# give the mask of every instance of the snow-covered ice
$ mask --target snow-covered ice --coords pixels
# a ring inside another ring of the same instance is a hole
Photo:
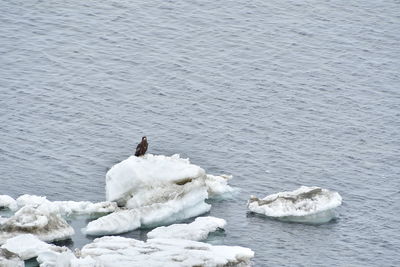
[[[142,196],[137,198],[144,202],[136,204],[141,206],[152,200],[148,195],[154,189],[173,186],[183,186],[194,181],[201,181],[200,186],[206,187],[212,194],[222,193],[231,190],[227,182],[230,176],[220,176],[206,175],[205,171],[200,167],[190,163],[189,159],[180,158],[178,154],[170,157],[162,155],[157,155],[147,154],[142,157],[132,156],[125,160],[113,166],[106,174],[106,199],[109,201],[116,201],[121,205],[125,205],[128,200],[138,194]]]
[[[141,226],[139,213],[136,210],[130,209],[126,210],[121,210],[99,218],[99,219],[89,222],[86,228],[83,229],[83,232],[88,235],[100,236],[110,234],[117,234],[126,232],[131,231],[140,227]]]
[[[0,209],[5,208],[7,208],[14,211],[15,210],[18,208],[16,200],[15,200],[11,197],[7,195],[0,195]]]
[[[9,197],[3,195],[1,199],[4,206],[6,205],[12,209],[15,207],[21,207],[11,218],[0,218],[0,245],[7,239],[22,233],[30,233],[35,235],[40,239],[44,241],[52,241],[66,239],[74,234],[74,230],[68,224],[62,216],[81,215],[103,215],[118,210],[117,203],[108,201],[96,203],[86,201],[49,201],[45,196],[25,195],[20,196],[16,201]]]
[[[205,181],[208,189],[209,197],[211,197],[220,196],[233,191],[233,188],[228,185],[228,181],[233,178],[232,177],[231,175],[222,175],[218,176],[207,174],[206,180]]]
[[[1,246],[1,248],[18,255],[21,259],[25,260],[36,257],[41,253],[47,251],[62,252],[67,250],[67,248],[60,247],[53,245],[47,243],[40,240],[35,236],[31,234],[22,234],[9,239]]]
[[[183,194],[182,198],[176,197],[164,202],[154,203],[150,205],[117,211],[108,215],[102,217],[89,223],[84,231],[87,235],[97,235],[118,234],[134,230],[140,227],[148,227],[171,223],[178,220],[181,220],[199,215],[209,211],[211,206],[203,201],[208,196],[204,187],[191,190],[189,194]],[[179,192],[174,192],[170,191],[171,195],[178,194]]]
[[[81,251],[82,257],[89,256],[105,267],[116,266],[116,262],[120,266],[140,267],[145,266],[159,267],[200,266],[250,266],[250,259],[254,256],[254,252],[250,249],[236,246],[213,246],[209,244],[189,240],[175,239],[150,239],[146,242],[133,239],[115,236],[105,236],[107,237],[97,238],[91,243],[83,247]]]
[[[200,215],[210,210],[211,206],[205,202],[207,198],[233,190],[228,184],[229,176],[219,176],[207,175],[203,169],[196,165],[190,163],[189,159],[182,159],[177,155],[169,156],[147,154],[142,157],[131,157],[113,166],[106,174],[106,201],[116,201],[119,205],[132,210],[120,210],[91,222],[84,231],[88,234],[93,235],[116,234],[133,230],[139,227],[149,227],[172,223],[172,222]]]
[[[33,234],[43,241],[51,241],[67,239],[74,234],[73,228],[62,218],[57,209],[56,210],[51,206],[44,204],[37,206],[28,205],[23,207],[15,213],[12,217],[2,220],[0,227],[0,244],[2,244],[8,239],[21,234],[29,233]]]
[[[213,232],[219,229],[223,229],[226,224],[226,220],[209,216],[207,217],[199,217],[195,219],[195,221],[189,224],[175,224],[168,226],[164,226],[156,228],[147,234],[148,238],[163,238],[184,239],[198,241],[207,239],[209,233]]]
[[[334,209],[341,205],[342,199],[339,193],[316,187],[310,187],[302,186],[296,190],[289,192],[282,192],[270,195],[262,199],[251,196],[248,205],[250,211],[278,219],[283,221],[287,221],[318,224],[328,222],[336,216]]]
[[[24,261],[17,256],[17,255],[10,252],[6,250],[0,249],[0,266],[3,267],[23,267],[25,266]]]
[[[109,201],[94,203],[87,201],[49,201],[46,197],[42,196],[30,195],[23,195],[16,199],[18,206],[22,207],[28,205],[34,205],[38,206],[44,204],[50,206],[55,210],[62,215],[66,216],[75,215],[83,215],[102,214],[111,213],[117,209],[117,204],[114,202],[109,202]]]

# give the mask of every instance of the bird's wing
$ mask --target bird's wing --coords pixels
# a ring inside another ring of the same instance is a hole
[[[139,143],[136,148],[136,152],[140,152],[139,151],[141,148],[141,143]]]

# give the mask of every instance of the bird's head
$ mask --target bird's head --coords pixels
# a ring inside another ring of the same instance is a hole
[[[148,137],[144,136],[142,138],[143,142],[145,140],[147,140],[147,138]]]

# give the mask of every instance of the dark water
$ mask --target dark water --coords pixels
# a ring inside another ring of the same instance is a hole
[[[400,1],[107,1],[12,1],[0,2],[0,193],[16,197],[25,193],[45,195],[52,200],[104,200],[105,173],[114,164],[130,156],[142,135],[148,135],[151,153],[168,155],[179,153],[213,174],[234,174],[233,185],[241,189],[236,198],[214,203],[211,214],[228,221],[226,232],[213,238],[214,243],[245,246],[255,250],[254,266],[400,266],[400,87]],[[246,202],[251,193],[260,197],[276,192],[294,189],[301,185],[318,186],[339,191],[344,201],[337,221],[319,226],[284,223],[246,214]],[[78,233],[68,245],[78,247],[90,241]],[[82,218],[72,222],[77,231],[87,223]],[[145,239],[145,230],[127,234],[132,237]]]

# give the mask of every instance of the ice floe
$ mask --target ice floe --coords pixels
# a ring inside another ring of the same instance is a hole
[[[266,215],[266,216],[276,218],[283,221],[287,221],[318,224],[328,222],[336,216],[334,209],[341,205],[342,199],[339,193],[316,187],[310,187],[302,186],[296,190],[289,192],[282,192],[270,195],[262,199],[251,196],[248,205],[249,210],[255,213]]]
[[[195,221],[189,224],[175,224],[168,226],[164,226],[156,228],[147,234],[147,238],[163,238],[184,239],[198,241],[207,239],[209,233],[213,232],[219,229],[223,229],[227,222],[223,219],[209,216],[207,217],[199,217],[195,219]]]
[[[46,251],[61,252],[67,251],[67,248],[63,247],[59,247],[54,245],[49,244],[40,240],[35,236],[31,234],[22,234],[9,239],[0,247],[3,249],[18,255],[21,259],[25,260],[37,257],[41,253]]]
[[[181,266],[250,266],[250,259],[254,256],[254,252],[250,249],[236,246],[213,246],[209,244],[189,240],[175,239],[150,239],[146,242],[133,239],[115,236],[107,236],[96,239],[91,243],[83,247],[80,253],[82,257],[89,256],[102,266],[107,267],[116,266],[116,262],[120,266],[141,266],[163,267],[168,266],[172,267]]]
[[[28,205],[21,208],[11,217],[1,221],[0,228],[0,244],[2,244],[8,239],[16,236],[22,234],[30,233],[33,234],[43,241],[51,241],[67,239],[74,234],[74,230],[61,216],[52,206],[43,204],[38,206]]]
[[[212,175],[207,174],[206,180],[205,181],[208,189],[209,197],[221,196],[222,195],[229,193],[233,191],[233,188],[228,185],[228,181],[233,177],[230,175],[222,175],[218,176]]]
[[[51,241],[67,239],[75,232],[68,224],[62,216],[81,215],[94,215],[99,216],[118,210],[117,203],[108,201],[96,203],[86,201],[49,201],[45,196],[23,195],[14,200],[10,197],[3,195],[1,199],[4,206],[14,209],[20,208],[14,215],[9,218],[0,217],[0,245],[7,239],[23,233],[29,233],[33,234],[43,241]]]
[[[94,203],[87,201],[49,201],[46,197],[42,196],[30,195],[23,195],[16,199],[18,206],[35,205],[44,205],[51,206],[51,208],[62,215],[66,216],[75,215],[83,215],[104,214],[114,212],[117,208],[117,204],[114,202],[109,202],[109,201]]]
[[[15,210],[18,208],[17,203],[13,198],[7,195],[0,195],[0,209],[5,208],[7,208],[14,211]]]
[[[88,234],[93,235],[118,234],[141,227],[151,227],[171,223],[175,221],[197,216],[209,211],[211,206],[204,201],[210,197],[233,190],[228,184],[229,176],[219,176],[207,175],[203,169],[196,165],[190,163],[189,159],[182,159],[178,155],[168,156],[148,154],[142,157],[131,157],[113,166],[106,174],[106,201],[113,201],[130,210],[120,210],[91,222],[84,231]]]

